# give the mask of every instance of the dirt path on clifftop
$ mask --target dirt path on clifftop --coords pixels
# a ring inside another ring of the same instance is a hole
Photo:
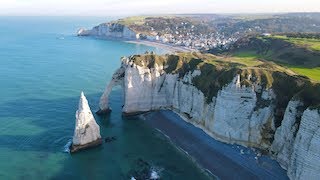
[[[195,127],[181,119],[178,115],[170,111],[160,111],[158,112],[153,112],[146,115],[146,123],[170,137],[171,141],[176,145],[184,150],[192,157],[193,157],[200,166],[208,170],[221,179],[266,179],[288,179],[285,171],[277,163],[265,155],[256,161],[254,152],[250,149],[240,146],[234,145],[230,145],[216,141],[200,129]],[[245,152],[242,154],[239,152],[241,151]]]

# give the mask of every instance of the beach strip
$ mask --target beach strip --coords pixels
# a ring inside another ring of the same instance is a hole
[[[145,123],[165,134],[173,143],[184,151],[189,155],[203,168],[209,171],[221,179],[288,179],[285,170],[281,168],[279,164],[268,156],[263,155],[257,159],[256,152],[252,149],[237,145],[226,144],[215,140],[204,132],[204,131],[183,120],[180,116],[173,112],[165,110],[167,111],[162,111],[152,112],[144,115]]]
[[[140,44],[148,46],[150,46],[163,49],[168,51],[171,52],[188,52],[197,51],[197,50],[181,46],[175,46],[170,44],[166,44],[159,42],[143,40],[129,40],[124,42],[136,44]]]

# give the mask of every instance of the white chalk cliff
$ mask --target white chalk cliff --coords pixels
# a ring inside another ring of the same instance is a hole
[[[75,129],[73,138],[71,151],[75,150],[76,151],[79,149],[86,148],[93,145],[101,144],[101,140],[100,129],[99,125],[96,122],[87,101],[86,97],[84,95],[82,91],[80,97],[78,110],[76,112],[75,116],[76,118]]]
[[[286,110],[284,119],[281,125],[277,130],[275,134],[275,139],[271,147],[271,150],[276,153],[276,158],[279,163],[283,167],[288,170],[288,176],[292,179],[310,179],[314,180],[319,179],[320,175],[320,151],[319,153],[320,145],[320,114],[319,110],[313,109],[315,110],[308,109],[302,112],[299,111],[299,107],[301,107],[302,103],[298,101],[290,101]]]
[[[183,77],[179,77],[179,74],[169,74],[164,71],[165,67],[156,63],[150,68],[144,65],[137,65],[134,61],[129,58],[123,58],[121,67],[117,70],[102,96],[100,100],[100,106],[101,110],[109,110],[108,97],[114,85],[122,85],[124,92],[124,100],[123,113],[128,114],[163,109],[169,109],[175,111],[187,121],[202,129],[214,138],[227,143],[235,143],[247,146],[260,148],[272,151],[275,158],[284,168],[288,170],[288,176],[292,179],[315,179],[320,176],[320,111],[308,109],[303,112],[299,109],[301,102],[292,100],[288,105],[281,126],[276,129],[274,125],[274,106],[272,102],[276,97],[272,89],[263,89],[258,85],[247,87],[240,85],[240,75],[234,77],[233,81],[221,88],[208,104],[204,94],[192,83],[192,79],[201,74],[201,70],[195,70],[191,72],[187,72]],[[263,106],[259,106],[257,101],[262,101],[266,102]]]
[[[101,38],[107,38],[126,39],[135,39],[137,34],[126,26],[120,24],[114,23],[104,23],[97,26],[96,26],[90,30],[86,30],[82,28],[78,30],[77,35],[80,36],[95,36]]]

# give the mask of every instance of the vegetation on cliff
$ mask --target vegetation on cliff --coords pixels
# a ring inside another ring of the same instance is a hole
[[[263,63],[257,66],[259,73],[255,72],[260,79],[262,86],[273,89],[277,97],[276,107],[277,107],[275,114],[277,123],[282,119],[286,107],[289,101],[293,98],[299,99],[304,102],[304,107],[319,108],[320,106],[320,43],[319,34],[311,33],[288,33],[284,34],[267,36],[249,36],[240,39],[232,45],[231,45],[229,49],[220,51],[215,49],[211,50],[215,54],[228,58],[257,59]],[[242,76],[247,76],[247,74],[252,74],[252,71],[244,74],[242,72]],[[250,71],[249,69],[244,71]]]
[[[229,49],[220,51],[222,50],[213,49],[209,52],[216,54],[219,54],[225,56],[241,57],[250,58],[258,58],[264,61],[272,61],[285,68],[291,70],[293,74],[297,74],[309,78],[313,81],[320,82],[320,39],[316,38],[320,34],[290,34],[286,36],[285,35],[265,36],[251,36],[240,39],[232,45]]]
[[[217,95],[218,91],[222,89],[226,85],[230,83],[237,74],[241,74],[241,84],[249,87],[253,85],[259,85],[264,89],[268,89],[272,88],[277,98],[272,103],[275,105],[276,126],[279,126],[283,117],[285,110],[289,101],[293,98],[299,99],[304,102],[304,107],[319,108],[320,106],[320,84],[314,81],[293,72],[282,65],[274,62],[261,59],[261,55],[257,53],[251,56],[237,53],[237,56],[218,56],[210,54],[194,53],[185,53],[169,54],[161,56],[153,54],[134,55],[131,58],[136,65],[151,68],[155,67],[156,63],[159,66],[163,66],[166,73],[179,74],[180,79],[187,73],[196,70],[200,70],[201,74],[193,78],[192,84],[202,91],[206,98],[208,103],[211,102],[213,97]],[[261,99],[262,98],[258,98],[257,108],[261,108],[272,102],[265,102]],[[257,96],[261,96],[261,92],[257,92]]]

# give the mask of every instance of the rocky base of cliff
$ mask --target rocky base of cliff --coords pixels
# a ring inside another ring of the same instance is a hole
[[[93,148],[98,146],[102,144],[102,142],[103,142],[101,138],[98,139],[92,142],[82,145],[76,145],[72,144],[70,147],[70,153],[74,153],[82,150]]]
[[[99,109],[96,113],[98,115],[106,115],[110,113],[111,113],[112,110],[110,108],[103,110]]]

